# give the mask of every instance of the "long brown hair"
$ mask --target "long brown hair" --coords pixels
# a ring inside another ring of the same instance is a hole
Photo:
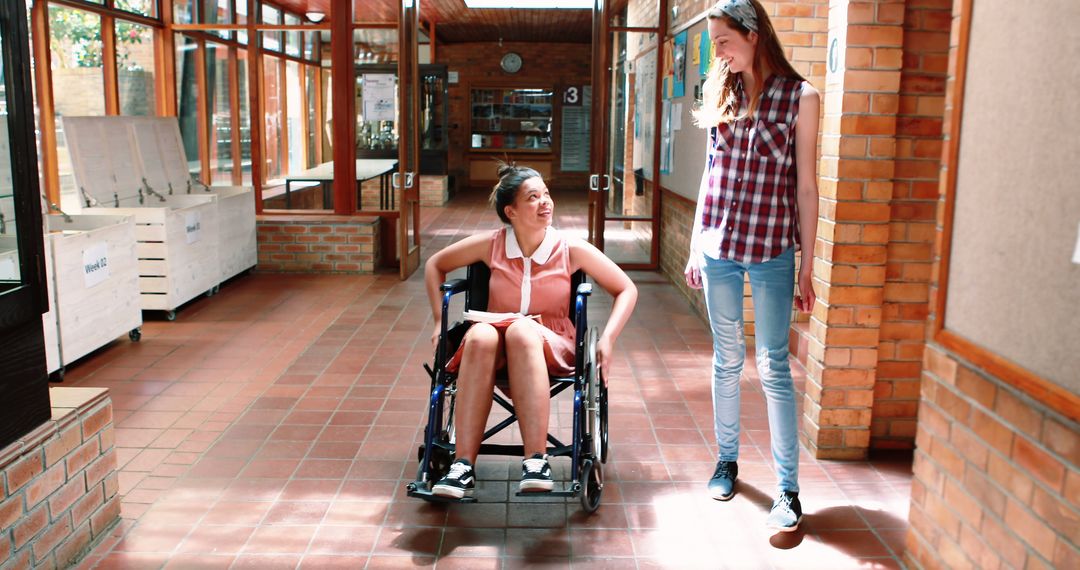
[[[752,68],[753,76],[758,79],[752,92],[747,93],[749,104],[748,109],[739,109],[739,103],[735,88],[737,74],[731,73],[726,62],[717,57],[712,61],[702,87],[702,102],[691,112],[696,125],[703,128],[710,128],[724,122],[731,122],[742,117],[754,115],[758,107],[763,90],[762,80],[765,69],[783,77],[805,80],[792,66],[786,57],[766,11],[758,0],[748,0],[756,12],[758,29]],[[721,20],[744,37],[748,36],[751,31],[726,13],[717,4],[707,13],[707,18]]]

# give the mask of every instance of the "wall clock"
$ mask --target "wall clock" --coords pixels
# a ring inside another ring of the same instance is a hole
[[[500,65],[501,69],[507,73],[516,73],[521,69],[523,61],[520,55],[514,52],[508,52],[501,58]]]

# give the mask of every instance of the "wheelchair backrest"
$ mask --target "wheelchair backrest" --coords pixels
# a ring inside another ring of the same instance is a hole
[[[490,275],[490,268],[484,262],[477,262],[468,266],[466,277],[468,284],[465,301],[465,308],[471,310],[487,310]],[[576,324],[575,306],[576,302],[576,292],[579,285],[586,282],[587,276],[583,271],[578,270],[571,277],[571,288],[569,298],[569,310],[568,314],[571,321]]]

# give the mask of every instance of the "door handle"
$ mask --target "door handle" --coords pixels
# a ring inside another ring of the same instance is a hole
[[[395,189],[399,189],[401,186],[400,182],[401,172],[394,172],[391,179],[392,187]]]
[[[610,190],[611,186],[611,179],[610,175],[607,174],[603,174],[604,181],[604,185],[602,189],[603,192],[606,192]]]
[[[595,192],[599,191],[599,174],[591,174],[589,178],[589,190]]]
[[[406,172],[405,175],[405,188],[409,189],[413,187],[415,176],[415,172]]]

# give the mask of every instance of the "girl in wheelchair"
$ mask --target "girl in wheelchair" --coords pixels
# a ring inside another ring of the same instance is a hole
[[[497,214],[508,227],[467,237],[434,254],[425,265],[425,280],[435,321],[433,343],[437,343],[441,328],[441,286],[449,272],[482,261],[490,270],[488,311],[528,315],[495,323],[474,322],[445,368],[458,374],[455,416],[455,459],[446,475],[432,486],[432,495],[457,499],[472,496],[475,482],[474,468],[492,403],[496,373],[505,368],[525,450],[520,492],[551,491],[554,485],[546,453],[550,402],[548,377],[573,375],[575,356],[575,329],[568,316],[572,274],[581,269],[615,298],[610,316],[597,345],[597,358],[602,371],[611,365],[614,343],[633,310],[637,296],[636,287],[621,269],[590,243],[551,228],[555,203],[538,171],[500,162],[498,181],[490,198]]]

